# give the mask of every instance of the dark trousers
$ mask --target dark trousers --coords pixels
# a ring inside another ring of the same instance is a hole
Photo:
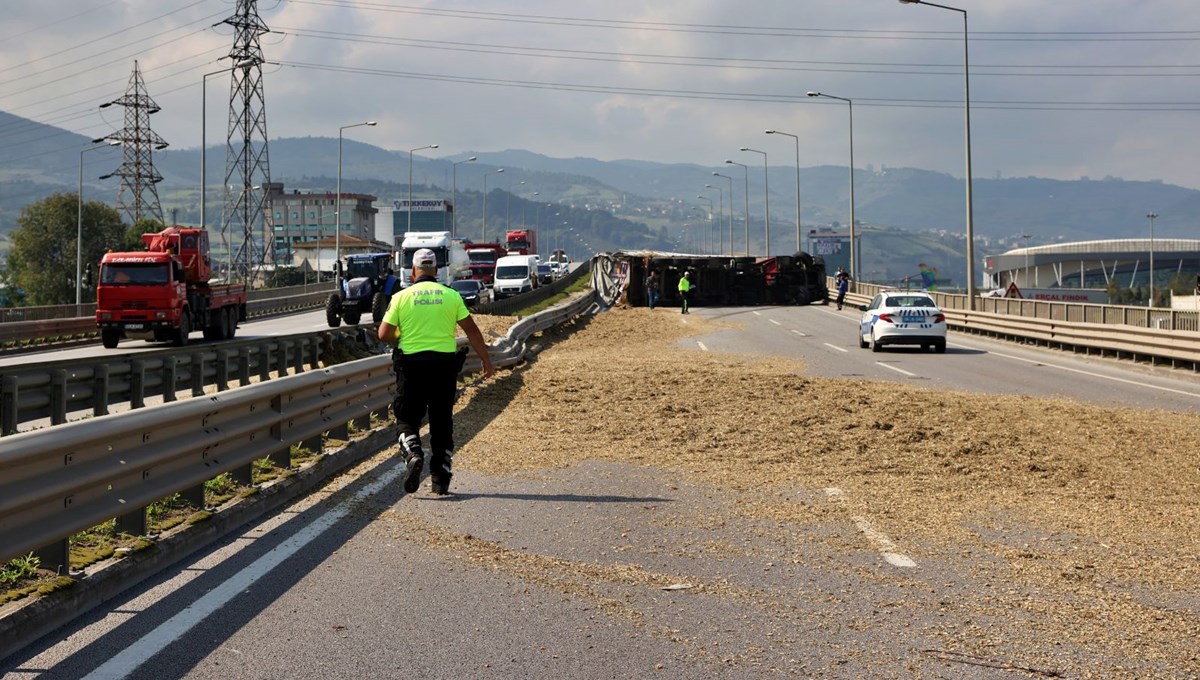
[[[403,355],[399,361],[401,372],[401,388],[400,405],[397,415],[399,433],[401,438],[411,435],[419,436],[422,421],[428,414],[431,452],[430,461],[431,475],[436,479],[441,478],[440,470],[449,469],[448,456],[453,452],[453,408],[456,396],[456,380],[462,365],[460,357],[455,353],[421,352]]]

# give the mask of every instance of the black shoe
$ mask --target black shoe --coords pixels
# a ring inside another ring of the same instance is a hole
[[[431,479],[431,491],[436,495],[444,496],[450,494],[449,489],[449,480]]]
[[[400,441],[401,449],[404,455],[406,468],[403,478],[403,487],[406,493],[415,493],[419,488],[421,474],[424,462],[424,452],[421,447],[419,438],[412,436]]]

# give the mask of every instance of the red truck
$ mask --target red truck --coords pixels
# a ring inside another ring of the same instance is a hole
[[[497,259],[507,254],[505,246],[498,243],[477,243],[466,246],[471,277],[476,280],[482,281],[489,286],[493,285],[495,268]]]
[[[160,232],[141,235],[147,250],[142,252],[109,252],[101,259],[97,295],[96,319],[105,348],[115,348],[122,337],[171,342],[177,346],[187,344],[191,331],[201,329],[208,340],[233,338],[238,322],[246,319],[246,287],[239,284],[210,285],[212,266],[209,253],[209,233],[203,229],[172,226]]]
[[[517,230],[509,230],[506,235],[506,246],[508,254],[536,255],[538,253],[536,233],[533,229],[519,229]]]

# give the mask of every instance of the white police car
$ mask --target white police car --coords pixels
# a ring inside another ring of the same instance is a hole
[[[877,353],[885,345],[919,345],[926,350],[932,347],[937,353],[944,353],[946,348],[946,317],[929,295],[921,292],[885,291],[876,295],[869,305],[863,305],[858,308],[863,312],[859,326],[859,348],[870,348]]]

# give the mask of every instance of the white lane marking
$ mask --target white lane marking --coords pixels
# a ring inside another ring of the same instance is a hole
[[[380,475],[379,479],[318,517],[251,564],[216,587],[87,675],[86,680],[122,679],[131,675],[150,658],[178,640],[193,628],[214,613],[348,515],[355,506],[401,477],[404,470],[403,466],[397,466]]]
[[[860,516],[850,516],[856,526],[870,541],[874,543],[885,561],[894,566],[904,568],[913,568],[917,566],[914,560],[897,551],[897,546],[885,535],[877,530],[864,518]],[[828,497],[839,502],[844,500],[845,494],[841,489],[834,487],[823,489]]]
[[[759,316],[761,316],[761,313],[757,311],[752,311],[753,314]]]
[[[845,353],[847,352],[847,350],[841,347],[834,345],[830,343],[822,343],[826,346],[838,351]]]
[[[699,341],[697,341],[697,345],[704,351],[708,351],[708,349],[704,343]]]
[[[875,362],[880,366],[894,371],[902,374],[909,377],[916,377],[916,374],[909,372],[894,366],[892,366],[883,362]]]
[[[984,349],[987,353],[1000,357],[1031,364],[1036,364],[1064,371],[1085,375],[1091,377],[1177,394],[1185,396],[1200,397],[1199,393],[1148,384],[1144,382],[1105,375],[1080,369],[1059,365],[1036,359],[1029,359]]]
[[[782,326],[782,325],[779,321],[772,319],[768,319],[770,322],[778,326]]]
[[[801,337],[809,337],[808,335],[798,330],[797,330],[792,329],[791,332]]]

